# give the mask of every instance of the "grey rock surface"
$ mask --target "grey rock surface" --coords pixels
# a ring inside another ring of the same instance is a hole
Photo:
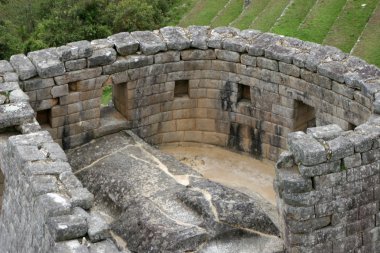
[[[143,54],[149,55],[154,54],[160,51],[166,51],[167,49],[166,43],[157,35],[155,33],[148,31],[135,31],[137,32],[132,32],[131,34],[140,44],[140,49]]]
[[[10,61],[10,62],[12,66],[15,70],[21,80],[25,80],[35,76],[37,75],[37,71],[35,66],[32,63],[25,55],[21,54],[17,55],[15,55],[11,56]]]
[[[97,139],[92,143],[67,152],[69,160],[75,173],[86,187],[94,194],[96,205],[108,206],[108,213],[112,215],[114,220],[111,224],[111,230],[125,241],[131,251],[140,252],[178,252],[204,250],[201,252],[214,252],[217,247],[224,253],[232,245],[237,245],[238,249],[251,249],[251,252],[270,252],[271,247],[282,248],[282,241],[278,238],[279,230],[266,211],[264,201],[257,197],[249,196],[208,180],[187,166],[177,161],[172,157],[162,153],[146,144],[131,132],[120,132],[120,133]],[[233,237],[237,233],[244,233],[243,237]],[[258,241],[256,246],[248,245],[253,241]]]

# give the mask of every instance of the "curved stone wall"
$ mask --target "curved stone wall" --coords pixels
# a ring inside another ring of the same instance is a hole
[[[23,81],[23,89],[29,95],[32,106],[37,111],[49,110],[47,129],[52,133],[54,139],[62,143],[64,148],[69,148],[85,142],[100,134],[100,98],[103,86],[112,83],[115,107],[129,122],[131,127],[152,144],[175,142],[197,142],[213,144],[251,153],[257,157],[275,160],[281,152],[287,148],[286,137],[289,132],[316,125],[337,124],[347,131],[365,122],[373,110],[374,84],[365,80],[376,75],[378,69],[342,52],[335,48],[322,46],[312,43],[251,30],[240,31],[234,28],[218,28],[211,30],[206,27],[191,27],[187,29],[167,27],[153,32],[149,31],[117,34],[103,40],[75,42],[62,47],[29,53],[27,57],[19,55],[12,57],[10,62]],[[181,84],[185,94],[174,94]]]
[[[14,233],[22,230],[25,224],[30,224],[25,231],[32,231],[49,220],[53,230],[36,230],[43,249],[51,249],[57,238],[55,227],[60,222],[48,216],[74,215],[72,207],[88,208],[87,201],[91,196],[86,193],[78,204],[67,186],[59,188],[67,183],[53,166],[41,165],[39,173],[31,175],[27,163],[51,161],[53,152],[60,152],[46,133],[34,135],[28,133],[41,131],[33,113],[43,128],[49,131],[54,140],[66,148],[74,147],[97,137],[128,128],[133,129],[143,138],[153,144],[184,142],[208,143],[247,152],[259,158],[280,159],[277,168],[276,187],[279,209],[283,222],[283,235],[287,249],[291,252],[346,252],[348,248],[366,252],[375,252],[378,247],[380,184],[379,177],[380,95],[380,70],[355,57],[343,53],[338,49],[253,30],[240,31],[234,28],[191,27],[187,28],[166,27],[159,30],[116,34],[106,39],[70,43],[65,46],[12,56],[9,62],[0,60],[0,129],[15,127],[24,135],[13,137],[5,144],[1,158],[1,168],[5,176],[4,202],[13,203],[2,206],[1,232],[8,235],[7,248],[27,252],[27,244],[18,246]],[[53,201],[58,197],[50,192],[65,196],[64,211],[33,219],[40,208],[26,204],[45,198]],[[113,85],[113,100],[116,110],[107,114],[112,108],[100,108],[100,100],[103,88],[108,85]],[[38,185],[47,185],[42,189],[28,194],[32,179],[38,179]],[[14,211],[25,214],[19,222],[8,221]],[[321,127],[311,128],[306,132],[294,132],[315,126]],[[19,199],[15,204],[11,201],[15,195]],[[11,165],[18,160],[15,171]],[[279,155],[288,148],[290,152]],[[61,243],[61,247],[71,247]],[[80,185],[73,188],[83,189]]]

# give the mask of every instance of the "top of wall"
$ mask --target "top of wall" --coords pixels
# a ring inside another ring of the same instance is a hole
[[[19,125],[24,121],[32,118],[32,110],[27,103],[28,99],[16,82],[38,77],[43,78],[49,78],[53,77],[56,85],[70,82],[65,74],[66,73],[77,69],[78,59],[87,58],[87,62],[81,63],[83,68],[93,68],[106,74],[110,74],[152,63],[153,59],[150,55],[165,51],[173,50],[200,49],[204,50],[209,48],[229,50],[254,56],[259,56],[284,62],[312,71],[355,89],[359,90],[373,101],[375,114],[380,111],[380,69],[356,57],[344,53],[337,48],[268,33],[264,33],[254,30],[240,30],[230,27],[221,27],[213,29],[202,26],[191,26],[187,28],[173,27],[165,27],[155,31],[136,31],[131,33],[125,32],[113,35],[105,39],[73,42],[63,46],[31,52],[26,55],[22,54],[12,56],[9,61],[0,61],[0,83],[2,83],[0,90],[0,111],[2,115],[0,119],[0,128]],[[30,89],[27,82],[23,82],[23,90]],[[109,65],[101,69],[100,66]]]

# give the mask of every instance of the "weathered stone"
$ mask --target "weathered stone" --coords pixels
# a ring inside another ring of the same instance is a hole
[[[93,40],[92,39],[91,44],[94,50],[102,49],[107,48],[113,48],[115,46],[113,42],[107,39],[95,39],[97,40]]]
[[[190,35],[191,47],[202,49],[204,50],[208,48],[207,43],[208,32],[210,28],[209,26],[189,26],[187,29]]]
[[[57,85],[61,85],[70,83],[75,82],[81,80],[89,79],[97,77],[101,75],[102,73],[102,68],[100,67],[96,68],[94,68],[81,70],[69,72],[64,74],[64,75],[56,77],[54,77],[54,79]]]
[[[133,54],[137,52],[139,48],[139,42],[130,35],[130,33],[126,32],[122,32],[108,37],[108,40],[112,41],[114,44],[118,53],[124,56]]]
[[[24,80],[28,79],[37,75],[37,71],[35,66],[33,64],[29,59],[29,58],[22,54],[18,54],[20,55],[15,55],[11,56],[10,61],[11,64],[14,69],[19,76],[20,80]]]
[[[86,188],[75,188],[73,189],[69,189],[69,193],[71,197],[70,201],[72,206],[75,207],[80,207],[87,210],[91,208],[93,204],[94,198],[93,194],[89,192]]]
[[[287,168],[289,169],[283,169],[277,170],[277,181],[278,179],[280,185],[280,189],[285,192],[291,192],[298,193],[311,191],[313,188],[311,179],[302,177],[298,171],[296,169],[292,168]]]
[[[57,179],[53,176],[34,176],[32,177],[31,178],[31,185],[36,196],[44,194],[58,191],[58,184]]]
[[[92,55],[92,56],[87,59],[89,68],[100,66],[108,65],[113,63],[116,59],[117,54],[115,50],[111,48],[105,48],[103,49],[95,50]]]
[[[66,71],[64,65],[65,64],[61,61],[55,48],[51,48],[49,49],[41,50],[28,53],[28,57],[36,67],[38,74],[41,78],[46,78],[58,76],[64,74]]]
[[[343,133],[343,129],[341,129],[341,127],[335,124],[331,124],[333,125],[328,125],[310,128],[307,129],[307,134],[308,134],[317,139],[321,139],[326,141],[337,138],[339,136]]]
[[[44,161],[40,161],[38,162],[30,163],[26,164],[25,169],[29,174],[36,175],[58,175],[64,172],[71,171],[71,168],[69,164],[64,162],[54,162]]]
[[[68,45],[62,46],[57,48],[57,52],[61,57],[63,61],[77,60],[77,59],[90,57],[92,55],[93,51],[91,44],[89,41],[83,40],[84,41],[79,41],[66,44]]]
[[[82,188],[83,186],[81,182],[78,179],[71,171],[67,170],[68,171],[63,172],[59,175],[59,179],[64,185],[67,189],[69,189]]]
[[[140,49],[143,54],[150,55],[154,54],[160,51],[166,51],[167,49],[166,42],[162,41],[160,37],[154,33],[149,31],[139,31],[135,32],[130,33],[140,44]]]
[[[87,67],[87,59],[79,59],[75,60],[70,60],[65,62],[65,66],[67,72],[72,71],[79,70],[83,69]]]
[[[52,97],[54,98],[61,97],[67,95],[68,95],[69,91],[68,85],[66,84],[62,85],[60,85],[52,87],[51,92]]]
[[[328,147],[329,151],[328,155],[329,160],[333,160],[332,161],[341,159],[343,158],[354,154],[354,144],[346,138],[343,136],[341,136],[329,141],[326,143]]]
[[[239,31],[238,29],[230,27],[218,27],[213,29],[212,29],[209,36],[207,40],[207,43],[208,47],[218,49],[222,49],[222,44],[224,40],[224,39],[231,38],[235,36],[236,36]]]
[[[189,48],[191,44],[190,40],[188,38],[184,29],[180,27],[165,27],[160,29],[160,32],[163,38],[166,43],[168,50],[181,50]]]
[[[8,72],[3,75],[4,82],[18,82],[18,75],[16,73],[12,72]]]
[[[172,62],[176,62],[180,61],[180,59],[181,53],[177,51],[169,51],[167,52],[159,53],[154,56],[154,63],[156,64]]]
[[[28,95],[24,93],[21,89],[17,89],[12,91],[11,91],[9,95],[9,99],[10,103],[26,102],[30,100],[29,99]]]
[[[90,248],[90,253],[120,253],[120,252],[116,246],[109,240],[105,240],[95,243],[91,244],[89,250]],[[124,252],[127,253],[131,253],[128,251]]]
[[[109,224],[104,220],[105,219],[99,215],[101,214],[96,213],[92,213],[88,219],[88,227],[89,225],[88,234],[91,241],[92,242],[96,242],[107,239],[107,238],[111,237]]]
[[[182,60],[186,61],[189,60],[212,60],[216,59],[216,55],[214,50],[183,50],[185,51],[181,51],[181,56]]]
[[[28,91],[37,90],[45,88],[55,86],[54,79],[50,78],[46,79],[36,78],[32,78],[34,79],[27,80],[23,82],[22,81],[23,90]]]
[[[32,121],[34,117],[34,112],[33,110],[27,102],[19,102],[17,103],[16,103],[0,105],[0,129],[12,126],[17,126],[22,124],[25,122]]]
[[[231,51],[221,50],[216,49],[215,52],[217,59],[218,59],[231,62],[240,62],[240,54],[236,52]]]
[[[234,37],[232,38],[228,38],[224,40],[222,44],[223,49],[230,51],[232,51],[242,53],[246,51],[246,48],[248,43],[245,39],[238,37]]]
[[[327,160],[327,153],[325,149],[317,140],[310,136],[302,132],[296,132],[288,134],[288,144],[290,150],[294,155],[296,162],[300,162],[301,164],[306,166],[319,164]]]
[[[63,241],[83,237],[87,232],[88,228],[86,219],[78,216],[70,215],[66,215],[64,216],[54,217],[49,219],[48,224],[49,230],[55,241]]]
[[[53,249],[53,253],[90,253],[86,245],[83,245],[78,242],[78,240],[70,240],[72,241],[68,241],[56,243]]]
[[[0,60],[0,74],[2,75],[9,72],[14,72],[14,70],[12,66],[8,61],[4,60]]]

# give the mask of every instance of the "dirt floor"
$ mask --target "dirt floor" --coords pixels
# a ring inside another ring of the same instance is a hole
[[[159,147],[160,150],[172,155],[178,160],[190,166],[209,179],[248,194],[256,193],[266,199],[275,206],[275,193],[273,189],[273,181],[275,174],[273,162],[266,160],[257,160],[245,154],[236,153],[219,147],[208,145],[190,145],[166,144]]]

